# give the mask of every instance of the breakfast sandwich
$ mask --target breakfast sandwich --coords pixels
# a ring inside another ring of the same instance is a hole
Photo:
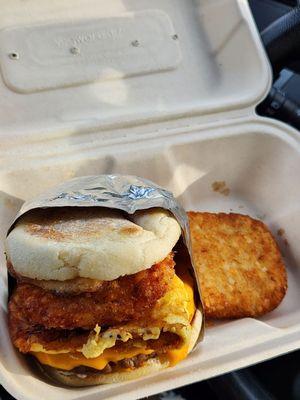
[[[200,312],[196,308],[197,290],[188,265],[176,265],[175,246],[181,235],[181,229],[175,218],[167,210],[155,209],[139,211],[131,216],[118,210],[92,207],[88,208],[73,207],[34,210],[22,216],[8,235],[6,242],[7,263],[9,272],[17,281],[9,300],[9,330],[13,344],[22,353],[31,355],[48,375],[65,384],[79,386],[116,382],[132,379],[174,365],[186,357],[193,347],[199,335],[202,321]]]
[[[265,314],[278,306],[285,295],[287,288],[287,277],[285,267],[278,247],[275,240],[265,224],[246,215],[234,214],[199,212],[188,212],[189,218],[194,261],[201,287],[201,292],[205,313],[208,318],[230,318],[255,317]]]

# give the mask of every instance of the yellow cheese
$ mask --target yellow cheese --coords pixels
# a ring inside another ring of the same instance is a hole
[[[126,358],[130,358],[141,354],[145,354],[147,355],[153,353],[153,350],[149,349],[136,348],[129,351],[118,352],[117,350],[110,349],[106,349],[102,355],[92,359],[87,359],[80,353],[56,354],[49,354],[41,352],[33,352],[32,354],[38,359],[41,364],[47,365],[58,369],[67,370],[71,370],[76,367],[81,366],[85,366],[100,370],[104,369],[109,362],[117,362]],[[169,350],[166,355],[171,367],[175,365],[186,357],[188,352],[188,346],[185,345],[178,349]]]
[[[185,359],[188,353],[188,345],[183,345],[183,346],[177,349],[169,350],[167,353],[167,358],[170,364],[170,366],[173,366],[180,362],[181,360]]]
[[[134,348],[128,351],[122,351],[122,352],[112,349],[106,349],[101,356],[95,357],[97,358],[88,359],[80,353],[56,354],[49,354],[42,352],[34,352],[32,353],[40,362],[42,364],[48,365],[56,368],[66,370],[70,370],[76,367],[81,366],[85,366],[100,370],[104,369],[109,362],[116,362],[122,360],[126,358],[130,358],[140,354],[150,354],[154,351],[150,349]]]

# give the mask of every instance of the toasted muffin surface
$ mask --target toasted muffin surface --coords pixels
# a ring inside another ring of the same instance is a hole
[[[264,314],[276,308],[282,300],[287,290],[287,278],[285,269],[279,249],[272,235],[265,224],[248,216],[236,214],[197,212],[188,212],[191,231],[194,261],[199,275],[205,312],[208,318],[227,318],[256,317]]]
[[[181,228],[175,218],[166,210],[158,208],[137,211],[132,215],[128,215],[118,210],[95,207],[91,208],[72,207],[34,210],[22,216],[8,235],[5,246],[8,261],[12,266],[16,274],[32,279],[63,281],[79,278],[87,278],[97,280],[111,281],[125,275],[131,275],[150,268],[155,264],[165,259],[172,250],[181,235]]]

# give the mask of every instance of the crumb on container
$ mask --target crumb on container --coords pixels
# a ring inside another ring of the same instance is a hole
[[[282,238],[283,244],[284,242],[284,245],[288,247],[289,245],[287,238],[285,237],[285,233],[286,233],[284,229],[283,228],[279,228],[277,231],[277,235]]]
[[[226,196],[228,196],[230,192],[230,189],[226,186],[226,182],[224,181],[214,181],[211,186],[213,190],[214,191]]]

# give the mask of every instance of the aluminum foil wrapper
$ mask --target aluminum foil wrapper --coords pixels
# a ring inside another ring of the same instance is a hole
[[[8,232],[9,233],[12,229],[16,221],[23,215],[29,211],[40,208],[69,207],[104,207],[114,209],[119,209],[131,214],[138,210],[148,209],[158,207],[168,210],[174,215],[181,227],[184,240],[189,253],[198,289],[199,297],[197,307],[201,312],[203,317],[203,308],[201,300],[200,285],[196,270],[194,266],[193,260],[188,217],[181,205],[177,202],[172,193],[146,179],[135,176],[121,175],[116,174],[114,175],[107,175],[87,176],[75,178],[47,191],[34,199],[25,202],[16,216]],[[200,334],[197,343],[203,338],[204,332],[204,320],[203,320]]]

